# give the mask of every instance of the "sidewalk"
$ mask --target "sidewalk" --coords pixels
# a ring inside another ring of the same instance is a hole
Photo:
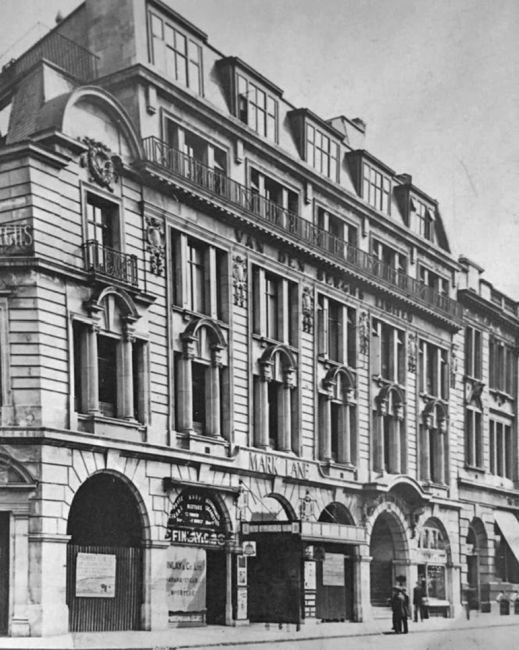
[[[0,638],[0,648],[40,650],[102,650],[121,649],[178,650],[190,648],[217,647],[230,647],[253,642],[267,645],[274,642],[381,635],[388,632],[391,625],[390,618],[361,623],[314,623],[303,625],[298,632],[295,625],[283,625],[282,629],[273,624],[252,624],[242,627],[211,626],[198,628],[184,628],[153,632],[140,631],[130,632],[120,632],[76,633],[53,637],[37,638]],[[519,626],[519,615],[502,616],[472,612],[470,620],[464,618],[432,618],[420,623],[409,622],[409,634],[434,630],[469,629],[485,627]]]

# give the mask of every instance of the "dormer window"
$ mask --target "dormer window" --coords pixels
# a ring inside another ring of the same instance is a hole
[[[425,239],[432,242],[435,240],[434,233],[435,232],[434,225],[434,211],[423,203],[415,199],[411,199],[411,212],[414,213],[416,221],[416,229],[419,235]]]
[[[381,211],[389,215],[390,211],[391,179],[369,163],[364,162],[363,166],[363,187],[362,185],[363,198],[367,203],[376,209]]]
[[[277,142],[278,103],[276,99],[244,76],[237,74],[238,98],[237,114],[240,120],[250,127],[260,135],[271,139]]]
[[[332,180],[337,182],[338,178],[338,167],[339,145],[324,133],[312,125],[307,123],[306,128],[306,160],[312,167]]]
[[[189,36],[154,11],[149,11],[150,37],[150,55],[151,61],[159,71],[169,78],[189,88],[198,94],[202,95],[202,51],[200,45]]]

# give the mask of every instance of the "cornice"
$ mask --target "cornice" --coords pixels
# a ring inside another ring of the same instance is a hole
[[[482,297],[473,290],[471,289],[458,289],[458,299],[461,304],[473,307],[477,310],[493,317],[494,319],[505,323],[514,330],[516,334],[519,334],[519,318],[505,312],[491,302]]]
[[[41,161],[59,170],[64,168],[69,164],[72,159],[71,157],[61,153],[54,152],[49,149],[38,144],[31,140],[27,140],[20,142],[7,145],[0,147],[0,163],[18,159],[24,157],[33,158]]]

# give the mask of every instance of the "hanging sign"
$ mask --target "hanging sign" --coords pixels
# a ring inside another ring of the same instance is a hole
[[[76,597],[99,598],[115,598],[116,561],[116,556],[112,554],[78,553],[76,560]]]
[[[184,490],[176,500],[168,518],[166,538],[177,544],[220,546],[225,543],[225,527],[223,519],[216,505],[208,494],[191,490]]]
[[[245,556],[252,557],[256,557],[256,541],[249,540],[242,542],[242,554]]]
[[[171,546],[168,548],[167,565],[167,594],[168,618],[169,624],[187,620],[192,621],[204,622],[206,606],[206,549]]]

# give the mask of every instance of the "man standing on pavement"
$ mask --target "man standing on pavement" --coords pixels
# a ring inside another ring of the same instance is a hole
[[[420,617],[420,621],[423,621],[424,616],[423,605],[423,600],[425,597],[425,592],[423,586],[419,580],[413,590],[413,598],[414,618],[414,622],[418,622],[418,614]]]

